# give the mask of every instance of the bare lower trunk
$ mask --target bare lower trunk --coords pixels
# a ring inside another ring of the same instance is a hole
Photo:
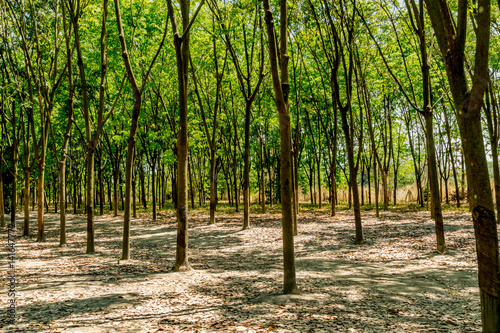
[[[152,215],[153,221],[156,221],[157,217],[156,202],[157,202],[156,185],[156,165],[155,161],[153,161],[152,168]]]
[[[38,170],[39,168],[38,178],[37,201],[37,217],[38,225],[37,242],[45,242],[44,223],[44,180],[45,166],[40,166],[39,164]]]
[[[318,208],[322,209],[322,202],[321,187],[321,183],[320,162],[319,158],[318,157],[317,164],[317,176],[318,194]]]
[[[292,189],[291,188],[292,184],[291,147],[290,120],[288,110],[282,112],[288,113],[288,119],[280,115],[280,140],[281,144],[280,183],[281,190],[280,191],[282,218],[283,246],[284,262],[284,293],[293,293],[297,292],[295,273],[294,240],[293,225]]]
[[[437,248],[438,253],[445,253],[446,249],[445,245],[444,228],[441,206],[441,201],[438,180],[438,174],[433,133],[432,114],[424,115],[427,135],[427,146],[428,166],[430,182],[430,194],[432,202],[431,207],[433,211],[433,217],[435,221]]]
[[[114,215],[115,217],[118,216],[118,176],[118,172],[115,171],[113,174],[113,201]]]
[[[373,167],[374,171],[374,180],[375,198],[376,216],[377,217],[379,217],[379,185],[377,175],[377,163],[375,157],[374,159],[374,163]]]
[[[132,203],[133,217],[136,218],[137,216],[136,198],[136,181],[135,176],[134,174],[132,181]]]
[[[130,218],[132,187],[132,176],[134,165],[134,153],[136,141],[136,135],[142,100],[141,97],[135,94],[136,101],[132,113],[132,122],[129,134],[126,159],[125,180],[125,193],[124,216],[124,228],[122,248],[122,258],[126,260],[130,259]],[[155,193],[154,188],[155,180],[153,176],[153,209],[155,209],[155,203],[154,199]],[[154,173],[154,167],[153,169],[153,175]]]
[[[6,224],[5,223],[5,214],[4,216],[5,211],[4,204],[3,185],[3,178],[1,170],[2,170],[2,162],[0,159],[0,228],[5,228]],[[2,159],[3,157],[0,156]]]
[[[478,120],[474,122],[465,119],[460,122],[462,135],[468,139],[461,142],[465,153],[465,161],[467,168],[467,174],[468,192],[474,225],[479,269],[479,281],[482,312],[483,332],[496,332],[500,326],[500,301],[498,296],[500,293],[498,280],[499,264],[498,236],[491,190],[482,134],[481,122]]]
[[[195,208],[194,191],[193,181],[191,164],[193,163],[189,162],[188,163],[189,182],[190,191],[191,207],[193,209]],[[163,185],[163,181],[164,177],[162,177],[162,185]],[[163,186],[161,187],[163,188]],[[162,198],[163,199],[163,195]],[[163,200],[161,201],[163,202]]]
[[[295,192],[296,187],[295,184],[295,173],[296,171],[294,166],[293,157],[293,152],[292,154],[292,159],[291,163],[292,171],[291,179],[292,185],[291,187],[292,191],[292,197],[293,217],[293,230],[294,236],[297,236],[298,234],[297,212],[297,204]]]
[[[215,150],[211,150],[210,163],[210,224],[215,224],[215,220],[216,200],[217,193],[216,184],[215,163],[216,161]]]
[[[497,209],[497,222],[500,221],[500,173],[499,169],[498,152],[498,143],[492,141],[491,143],[492,151],[493,163],[494,179],[495,197],[495,201]]]
[[[249,219],[250,199],[250,186],[249,188],[250,176],[249,177],[250,170],[249,151],[250,149],[249,144],[250,128],[250,105],[247,100],[245,111],[245,137],[244,160],[244,182],[243,186],[244,204],[244,214],[243,229],[247,229],[250,225]]]
[[[98,171],[99,185],[99,213],[101,216],[104,215],[104,197],[105,199],[104,190],[104,184],[102,168],[102,149],[101,149],[99,157],[99,167]]]
[[[94,211],[93,207],[94,191],[94,162],[95,152],[93,146],[88,148],[87,162],[86,185],[86,198],[85,209],[87,217],[87,246],[86,253],[91,254],[95,253],[94,228]]]
[[[237,161],[235,157],[233,160],[233,165],[234,183],[234,193],[235,207],[235,211],[238,212],[239,212],[239,197],[238,192],[237,173]],[[236,150],[236,147],[235,148]]]
[[[66,189],[66,182],[65,178],[66,172],[66,161],[62,160],[60,163],[59,176],[59,201],[61,205],[60,210],[60,247],[66,246],[66,207],[65,203]]]
[[[383,208],[384,210],[388,210],[389,198],[388,191],[387,172],[386,170],[381,170],[382,185],[383,193]]]
[[[265,181],[264,162],[264,154],[262,141],[260,146],[261,164],[261,169],[260,171],[261,175],[260,179],[261,183],[260,185],[262,193],[261,204],[261,213],[265,215],[266,210],[265,201],[266,196],[265,193]]]
[[[13,170],[12,172],[13,176],[11,198],[11,225],[15,225],[16,212],[17,208],[17,187],[18,169],[17,158],[15,158],[13,162]]]
[[[330,166],[331,172],[331,184],[332,182],[331,191],[331,216],[335,216],[336,214],[336,203],[335,190],[336,180],[335,169],[333,165]]]
[[[23,236],[28,237],[30,232],[29,223],[30,218],[29,217],[30,192],[30,184],[29,180],[30,176],[30,172],[29,170],[25,170],[24,175],[24,221]],[[3,215],[3,211],[2,209],[2,213]]]

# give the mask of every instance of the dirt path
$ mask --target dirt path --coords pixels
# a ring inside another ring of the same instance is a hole
[[[190,219],[190,261],[194,270],[186,273],[171,273],[175,255],[176,224],[173,212],[163,213],[156,223],[145,217],[133,220],[132,239],[132,261],[120,261],[122,222],[120,217],[105,216],[96,218],[96,255],[85,255],[85,219],[81,216],[68,216],[68,248],[58,248],[58,216],[47,214],[47,242],[42,244],[22,238],[17,239],[17,326],[6,325],[7,286],[6,231],[1,232],[1,287],[0,331],[47,332],[277,332],[472,332],[481,330],[472,222],[469,214],[445,213],[446,240],[449,251],[447,255],[437,255],[434,251],[435,236],[432,222],[426,212],[399,213],[387,212],[378,220],[371,212],[363,212],[363,224],[366,243],[360,246],[354,245],[353,219],[350,213],[341,211],[337,217],[329,217],[326,213],[302,211],[299,221],[299,235],[296,239],[296,265],[300,295],[288,296],[281,295],[281,230],[279,214],[252,215],[252,229],[241,231],[242,216],[238,214],[218,215],[216,226],[209,226],[206,212],[195,211]]]

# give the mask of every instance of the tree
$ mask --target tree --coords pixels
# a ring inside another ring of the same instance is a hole
[[[481,304],[481,314],[483,326],[483,332],[500,332],[500,306],[499,259],[498,238],[493,200],[483,139],[481,120],[481,110],[486,89],[489,81],[488,70],[488,59],[490,35],[490,0],[479,0],[475,9],[476,30],[474,73],[472,79],[472,86],[469,88],[465,65],[464,51],[466,42],[468,15],[468,2],[464,0],[459,0],[456,19],[452,18],[452,13],[447,1],[442,0],[425,0],[427,9],[445,66],[448,82],[455,107],[457,123],[459,127],[467,174],[467,180],[469,191],[469,203],[475,230]]]
[[[136,138],[137,131],[142,102],[142,96],[151,70],[162,48],[166,37],[168,22],[167,18],[162,40],[159,45],[158,49],[145,73],[142,78],[142,85],[139,89],[131,63],[130,56],[125,39],[119,3],[119,0],[114,0],[117,23],[118,34],[120,42],[121,52],[129,81],[133,92],[134,104],[131,117],[131,125],[128,139],[126,160],[125,181],[125,196],[124,219],[124,228],[122,252],[122,259],[127,261],[130,257],[130,226],[132,183],[132,178],[134,158]],[[157,180],[153,179],[153,182]]]
[[[279,118],[280,138],[280,188],[282,219],[284,270],[284,279],[283,292],[286,294],[298,293],[296,282],[295,265],[292,200],[292,180],[291,131],[289,103],[289,93],[290,89],[289,82],[288,65],[287,24],[288,18],[286,0],[280,0],[280,33],[279,46],[274,24],[274,17],[270,7],[269,0],[263,0],[269,47],[269,55],[273,86]]]
[[[205,1],[202,0],[191,19],[190,18],[190,2],[187,0],[180,0],[180,8],[181,12],[183,33],[180,35],[178,28],[173,6],[172,0],[167,0],[168,10],[168,14],[171,22],[177,63],[177,70],[179,97],[179,126],[176,150],[177,154],[177,219],[177,234],[176,261],[174,267],[174,271],[182,271],[190,269],[188,258],[188,218],[187,214],[188,206],[188,192],[187,188],[188,178],[188,124],[187,120],[188,106],[188,83],[189,53],[190,29]]]

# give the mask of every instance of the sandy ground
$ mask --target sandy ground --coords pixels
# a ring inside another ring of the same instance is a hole
[[[84,216],[68,215],[68,248],[58,248],[58,215],[46,215],[47,243],[35,243],[36,237],[29,239],[18,237],[16,246],[17,284],[17,324],[7,324],[7,231],[1,230],[1,286],[0,331],[11,332],[259,332],[472,332],[481,330],[479,301],[472,221],[467,213],[445,213],[447,255],[438,255],[435,251],[434,224],[427,212],[382,212],[379,219],[371,212],[362,212],[365,244],[354,245],[354,222],[351,212],[343,211],[331,218],[326,211],[302,210],[299,219],[299,234],[295,239],[297,278],[301,295],[282,295],[282,263],[280,214],[251,214],[252,228],[242,231],[242,213],[218,213],[216,226],[209,226],[207,211],[198,210],[190,213],[190,261],[193,271],[179,273],[171,272],[175,257],[176,224],[174,212],[162,212],[157,221],[152,221],[149,214],[133,220],[131,249],[132,261],[120,261],[122,218],[109,215],[96,217],[96,255],[85,255],[86,223]],[[35,229],[36,218],[33,214],[32,225]]]

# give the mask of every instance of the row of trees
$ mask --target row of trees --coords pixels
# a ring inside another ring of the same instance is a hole
[[[335,215],[339,187],[348,186],[355,222],[355,241],[360,244],[364,241],[360,206],[367,186],[370,201],[373,186],[377,213],[380,195],[385,210],[399,186],[416,182],[417,200],[422,206],[427,195],[424,184],[428,179],[432,216],[436,223],[436,251],[446,252],[441,204],[443,187],[449,202],[448,182],[453,182],[457,206],[467,178],[468,199],[476,233],[484,330],[499,330],[498,240],[489,166],[493,174],[496,205],[500,207],[500,175],[498,163],[497,46],[496,12],[490,13],[490,1],[407,0],[403,3],[388,1],[375,2],[306,0],[293,3],[245,0],[234,2],[201,1],[191,4],[189,0],[141,2],[61,0],[0,0],[1,140],[0,206],[6,202],[14,222],[19,201],[24,205],[24,236],[30,236],[30,204],[36,192],[38,241],[45,241],[44,206],[48,200],[59,203],[61,247],[66,244],[66,203],[71,200],[74,209],[83,195],[87,220],[87,253],[95,253],[94,221],[97,202],[102,215],[106,193],[116,216],[118,212],[118,197],[122,197],[124,228],[122,259],[130,259],[130,224],[138,203],[146,207],[146,192],[152,193],[153,219],[157,215],[158,200],[162,206],[169,198],[176,204],[178,225],[175,270],[188,270],[188,205],[210,200],[210,224],[216,221],[217,197],[223,189],[237,211],[243,197],[243,228],[250,227],[250,195],[258,191],[263,213],[267,201],[281,203],[283,225],[284,293],[296,293],[293,237],[298,231],[296,220],[300,189],[318,192],[317,203],[321,208],[324,199],[330,200],[331,214]],[[321,196],[321,187],[329,189],[328,198]],[[0,214],[0,225],[5,225],[4,214]]]

